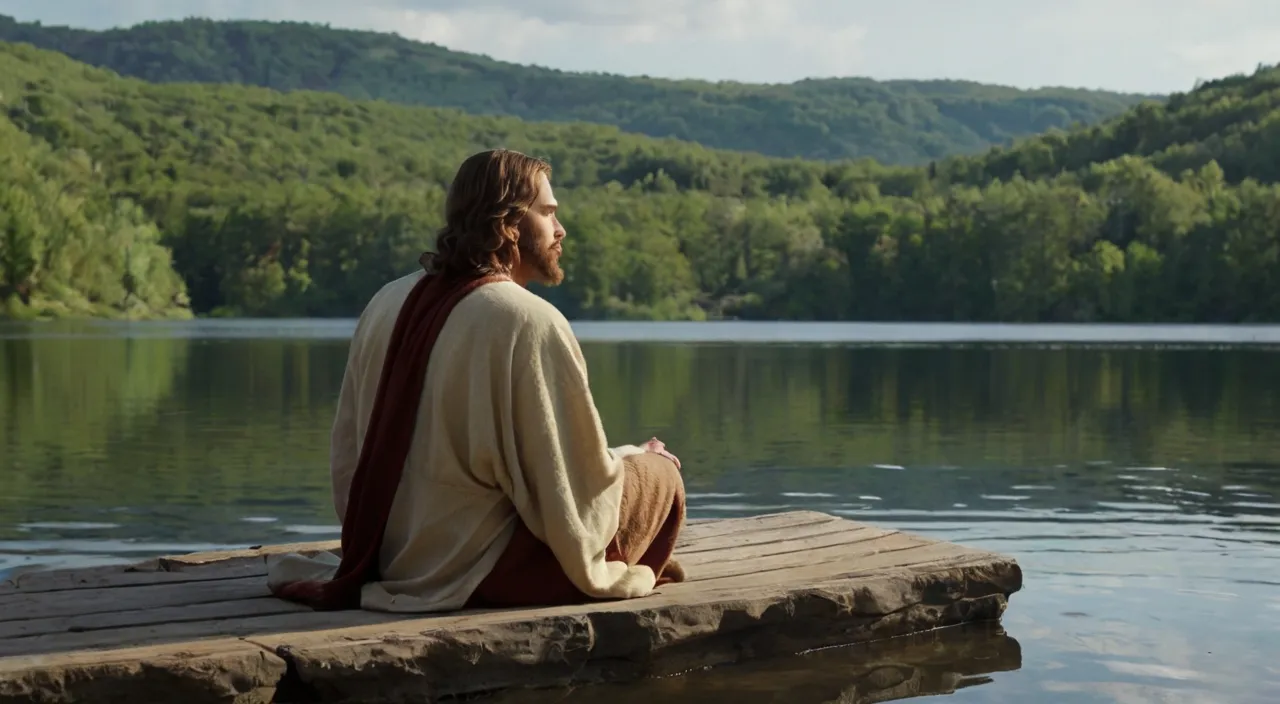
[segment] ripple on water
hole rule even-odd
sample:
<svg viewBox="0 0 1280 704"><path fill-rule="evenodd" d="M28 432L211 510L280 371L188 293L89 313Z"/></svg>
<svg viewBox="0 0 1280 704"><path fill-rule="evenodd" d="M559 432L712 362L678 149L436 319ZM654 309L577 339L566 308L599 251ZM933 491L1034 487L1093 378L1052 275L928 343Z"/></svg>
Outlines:
<svg viewBox="0 0 1280 704"><path fill-rule="evenodd" d="M1144 677L1180 680L1194 680L1203 679L1204 675L1197 671L1186 668L1182 668L1154 663L1142 663L1126 661L1104 660L1100 663L1108 669L1119 674L1126 674Z"/></svg>
<svg viewBox="0 0 1280 704"><path fill-rule="evenodd" d="M1141 492L1157 492L1175 495L1191 496L1199 498L1205 498L1213 496L1209 493L1177 487L1171 487L1160 485L1129 484L1125 488Z"/></svg>
<svg viewBox="0 0 1280 704"><path fill-rule="evenodd" d="M67 553L129 556L134 555L170 555L201 551L214 551L236 549L240 546L221 543L157 542L114 539L46 539L42 540L0 541L0 553L15 555L51 555Z"/></svg>
<svg viewBox="0 0 1280 704"><path fill-rule="evenodd" d="M1280 503L1260 502L1231 502L1226 505L1236 508L1261 509L1264 510L1275 510L1280 511Z"/></svg>
<svg viewBox="0 0 1280 704"><path fill-rule="evenodd" d="M31 522L18 524L17 528L22 531L43 530L107 530L121 527L119 523L97 522L55 522Z"/></svg>
<svg viewBox="0 0 1280 704"><path fill-rule="evenodd" d="M954 510L939 509L873 508L857 511L861 520L877 520L892 521L919 520L933 523L953 521L960 525L996 522L1011 526L1029 524L1047 524L1060 526L1067 530L1066 526L1096 524L1112 524L1125 527L1127 533L1132 534L1135 526L1171 526L1183 531L1190 527L1200 526L1212 530L1230 532L1280 529L1280 516L1250 515L1245 514L1230 516L1188 513L1170 510L1154 511L1145 510L1145 505L1138 504L1121 510L1078 512L1058 508L1014 507L1004 510L983 510L958 508ZM848 510L835 506L829 512L838 515L846 514Z"/></svg>
<svg viewBox="0 0 1280 704"><path fill-rule="evenodd" d="M1209 704L1221 701L1213 692L1203 688L1188 688L1185 682L1176 686L1161 686L1142 683L1120 682L1102 682L1047 680L1040 685L1044 692L1055 694L1073 694L1088 697L1087 701L1112 702L1158 702L1172 704Z"/></svg>
<svg viewBox="0 0 1280 704"><path fill-rule="evenodd" d="M1109 509L1119 511L1167 512L1175 512L1179 510L1178 506L1171 504L1167 504L1148 502L1127 502L1105 501L1096 501L1093 505L1099 508Z"/></svg>
<svg viewBox="0 0 1280 704"><path fill-rule="evenodd" d="M341 533L341 527L336 525L318 525L296 524L292 524L281 527L284 532L296 534L317 535L337 535Z"/></svg>
<svg viewBox="0 0 1280 704"><path fill-rule="evenodd" d="M772 505L748 503L717 503L715 504L699 504L691 508L701 511L721 513L766 513L793 510L795 506L788 504Z"/></svg>

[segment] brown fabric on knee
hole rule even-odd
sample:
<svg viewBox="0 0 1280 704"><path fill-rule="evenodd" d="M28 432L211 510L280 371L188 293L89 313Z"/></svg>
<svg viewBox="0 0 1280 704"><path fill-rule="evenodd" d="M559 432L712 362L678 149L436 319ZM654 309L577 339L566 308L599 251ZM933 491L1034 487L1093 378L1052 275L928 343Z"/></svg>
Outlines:
<svg viewBox="0 0 1280 704"><path fill-rule="evenodd" d="M645 453L624 458L626 473L621 505L619 528L607 551L608 559L622 560L631 565L642 564L651 568L661 584L676 581L665 573L686 517L685 496L683 481L679 471L671 461L655 453ZM677 568L674 572L683 573Z"/></svg>
<svg viewBox="0 0 1280 704"><path fill-rule="evenodd" d="M682 477L673 462L655 453L645 453L624 458L625 473L618 531L606 549L606 560L623 561L630 565L642 564L652 568L660 584L683 580L683 570L672 559L675 545L686 518L685 495ZM518 518L516 529L510 542L493 569L472 595L467 604L467 608L491 608L584 603L593 600L575 587L566 575L549 547L534 536Z"/></svg>

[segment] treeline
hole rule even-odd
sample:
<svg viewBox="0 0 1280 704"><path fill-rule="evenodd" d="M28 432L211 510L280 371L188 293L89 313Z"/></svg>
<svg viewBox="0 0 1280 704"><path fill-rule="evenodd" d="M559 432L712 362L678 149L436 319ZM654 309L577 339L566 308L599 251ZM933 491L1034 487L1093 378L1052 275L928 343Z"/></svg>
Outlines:
<svg viewBox="0 0 1280 704"><path fill-rule="evenodd" d="M320 25L289 22L187 20L143 23L132 27L97 31L19 22L0 15L0 39L59 51L81 61L152 82L235 83L276 89L332 91L354 99L378 99L412 105L457 108L472 114L505 115L540 121L584 121L617 126L629 132L692 141L719 148L758 152L774 156L822 159L873 158L883 163L918 164L949 155L975 153L991 145L1079 123L1092 124L1117 114L1148 96L1059 88L1024 90L959 81L875 81L867 79L808 80L782 86L669 80L568 72L512 64L381 33L335 29Z"/></svg>
<svg viewBox="0 0 1280 704"><path fill-rule="evenodd" d="M850 202L827 196L797 202L781 197L742 201L693 193L661 194L629 192L575 205L567 225L578 239L570 260L572 275L559 302L581 317L667 317L704 312L758 319L967 321L1176 322L1280 321L1280 186L1249 181L1232 187L1215 164L1174 179L1135 157L1093 166L1080 176L1047 181L1012 180L979 187L959 186L913 197L868 195Z"/></svg>
<svg viewBox="0 0 1280 704"><path fill-rule="evenodd" d="M940 179L949 183L980 184L1019 176L1040 179L1086 169L1091 165L1128 156L1142 156L1166 173L1177 174L1216 162L1223 170L1228 181L1236 183L1250 178L1264 182L1280 182L1280 69L1261 66L1251 75L1235 75L1201 84L1193 91L1172 96L1165 104L1145 103L1112 120L1068 131L1055 131L1005 147L993 148L979 158L949 159L934 169Z"/></svg>
<svg viewBox="0 0 1280 704"><path fill-rule="evenodd" d="M417 254L432 245L448 182L461 159L479 149L506 146L550 157L570 239L565 251L566 284L543 293L577 318L1084 321L1280 321L1280 283L1277 264L1280 189L1264 168L1226 172L1212 156L1194 170L1173 169L1169 163L1133 155L1050 171L1018 170L1006 178L991 175L1003 152L921 168L776 159L630 135L613 128L582 124L545 124L376 102L355 102L330 94L230 86L162 85L127 79L25 45L0 45L0 105L23 167L13 172L47 174L52 192L73 193L91 205L67 210L85 219L85 235L103 254L81 256L52 236L29 239L26 248L0 247L0 295L9 301L10 315L83 310L71 301L87 300L116 314L142 310L133 300L144 299L151 314L200 314L254 316L351 316L388 279L414 269ZM30 198L35 209L9 211L7 232L32 232L56 199ZM1275 99L1276 69L1230 83L1260 103ZM1220 126L1217 134L1242 134L1275 121L1275 112ZM172 253L172 269L162 265L162 248L140 269L130 253L158 240ZM89 288L67 256L119 287L106 294ZM0 177L5 192L29 192L7 172ZM1170 104L1201 110L1197 91ZM1135 118L1126 116L1094 133L1104 135ZM1052 145L1053 135L1018 146ZM1227 144L1210 136L1195 144ZM1192 122L1174 111L1166 120Z"/></svg>
<svg viewBox="0 0 1280 704"><path fill-rule="evenodd" d="M146 318L185 313L186 301L183 283L172 267L170 250L160 244L161 235L153 221L134 203L112 197L87 154L55 154L46 143L18 130L12 122L0 118L0 315L112 316Z"/></svg>

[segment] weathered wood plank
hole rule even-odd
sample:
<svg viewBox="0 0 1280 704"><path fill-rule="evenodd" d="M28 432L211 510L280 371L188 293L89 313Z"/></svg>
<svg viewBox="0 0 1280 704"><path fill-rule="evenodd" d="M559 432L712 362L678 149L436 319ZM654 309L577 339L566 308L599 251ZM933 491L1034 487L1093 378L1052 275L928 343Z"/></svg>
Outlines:
<svg viewBox="0 0 1280 704"><path fill-rule="evenodd" d="M728 535L744 536L748 534L763 531L774 531L802 525L827 524L842 520L831 515L812 511L795 511L747 517L710 520L700 523L691 523L686 527L677 543L677 549L697 541Z"/></svg>
<svg viewBox="0 0 1280 704"><path fill-rule="evenodd" d="M99 629L105 614L124 614L123 620L107 620L123 626L162 622L159 616L146 612L169 608L171 614L182 607L226 602L238 599L249 600L269 596L259 573L248 565L239 565L224 572L206 572L218 577L191 582L142 584L125 589L118 585L106 587L31 593L24 591L0 595L0 639L7 633L36 634L49 631L55 623L65 624L62 629ZM738 573L748 559L757 571L773 571L791 564L806 564L848 544L867 541L890 533L844 521L793 525L773 531L765 530L749 533L740 541L721 535L687 543L688 556L681 557L693 581ZM228 561L246 559L241 553L226 553ZM34 620L42 621L40 625L24 628L17 624ZM741 521L744 525L754 527L752 521ZM78 615L92 618L77 620ZM193 560L191 564L209 564ZM779 557L794 553L792 558ZM174 574L165 572L153 576Z"/></svg>
<svg viewBox="0 0 1280 704"><path fill-rule="evenodd" d="M0 625L9 629L8 640L0 639L0 656L137 645L151 645L231 635L248 637L290 630L335 630L360 625L413 622L414 627L444 628L462 621L478 622L481 612L420 617L387 615L356 611L316 613L285 601L268 598L71 617L12 622ZM831 579L832 573L826 562L718 579L710 586L691 582L664 586L657 593L680 601L686 592L700 593L782 585L813 585ZM520 612L528 618L557 617L574 610L567 607L560 609L528 609ZM65 624L75 624L76 631L54 629ZM985 566L979 554L968 559ZM947 567L965 566L959 563Z"/></svg>
<svg viewBox="0 0 1280 704"><path fill-rule="evenodd" d="M724 548L717 550L706 551L698 550L680 555L681 564L686 566L691 581L706 578L708 568L714 565L722 565L728 568L745 564L767 564L765 558L778 558L789 554L804 563L814 550L829 548L839 551L843 548L871 544L878 546L899 544L894 538L898 535L896 531L846 525L837 530L809 535L793 535L784 539Z"/></svg>
<svg viewBox="0 0 1280 704"><path fill-rule="evenodd" d="M44 592L168 583L183 583L266 574L265 559L271 555L292 552L308 555L329 551L340 555L340 541L315 541L250 547L234 550L207 552L156 558L139 562L79 569L63 569L24 573L0 583L0 597L21 592L29 594ZM727 528L748 539L755 534L819 518L829 522L832 517L810 512L796 512L796 514L777 514L732 520ZM720 520L697 519L689 522L678 543L678 548L699 540L705 535L722 535L725 528Z"/></svg>
<svg viewBox="0 0 1280 704"><path fill-rule="evenodd" d="M111 588L123 588L159 584L175 584L265 575L265 563L260 559L252 562L219 563L193 566L181 571L155 570L122 571L118 566L114 569L94 568L90 571L62 570L46 573L33 573L19 576L13 585L0 589L0 599L17 594L33 594L66 591ZM38 576L45 577L41 580L27 579Z"/></svg>
<svg viewBox="0 0 1280 704"><path fill-rule="evenodd" d="M862 532L878 530L869 526L849 522L834 521L830 522L799 524L785 527L694 539L676 547L683 559L707 553L719 553L750 548L765 548L798 540L826 536L843 535L853 532Z"/></svg>
<svg viewBox="0 0 1280 704"><path fill-rule="evenodd" d="M0 656L21 653L21 646L15 639L28 639L35 636L65 633L89 633L135 626L213 621L294 612L313 613L308 607L272 597L262 597L191 605L171 606L125 610L81 615L65 615L0 622ZM216 629L219 624L211 623L209 629Z"/></svg>
<svg viewBox="0 0 1280 704"><path fill-rule="evenodd" d="M311 613L305 607L268 597L262 597L171 606L162 605L169 599L168 593L159 598L151 594L145 607L102 611L101 594L93 593L94 598L83 605L73 604L75 610L87 612L0 621L0 656L37 652L50 652L75 648L106 647L132 643L151 643L228 634L226 620L234 619L241 622L234 634L241 635L267 631L284 623L279 620L263 620L252 617L291 613ZM338 628L341 624L328 622L329 614L312 614L307 622L319 628ZM181 589L198 590L186 596L186 601L201 600L209 595L198 585L184 585ZM780 580L787 581L786 571L775 571ZM801 540L794 543L799 547L811 547ZM153 628L132 628L137 626L153 626ZM76 594L83 596L90 593L82 591Z"/></svg>
<svg viewBox="0 0 1280 704"><path fill-rule="evenodd" d="M125 646L170 670L189 652L234 642L291 663L292 669L281 685L322 701L376 697L414 701L531 683L547 685L632 678L839 643L859 642L977 620L997 620L1022 581L1017 563L1002 556L808 512L692 523L677 549L692 581L664 587L644 599L545 609L464 612L440 615L393 615L355 611L315 613L269 597L260 570L266 553L331 549L322 542L221 553L216 561L206 554L164 559L153 572L96 573L95 582L63 576L0 592L0 694L51 681L49 702L71 701L67 682L97 678L119 682L120 697L160 675L143 676L121 664ZM208 668L199 676L173 669L171 698L218 701L258 696L213 689ZM224 673L248 667L245 652L229 648ZM150 574L160 581L142 585L111 582ZM201 577L188 583L163 581L183 573ZM111 701L109 690L93 690L96 700ZM238 685L253 681L252 671Z"/></svg>
<svg viewBox="0 0 1280 704"><path fill-rule="evenodd" d="M383 624L407 620L402 616L355 610L320 614L305 610L299 611L285 607L274 613L266 606L267 613L259 615L246 614L242 617L156 623L82 632L46 634L25 638L16 638L0 641L0 663L6 657L111 649L132 646L158 647L168 645L179 648L188 643L231 637L243 638L280 632L333 631L355 626Z"/></svg>
<svg viewBox="0 0 1280 704"><path fill-rule="evenodd" d="M30 619L63 616L107 613L150 608L169 607L270 596L265 580L260 575L198 582L187 584L150 584L124 589L114 587L29 594L21 593L0 595L0 623Z"/></svg>
<svg viewBox="0 0 1280 704"><path fill-rule="evenodd" d="M692 590L699 591L733 589L753 587L791 588L797 585L812 585L833 581L851 581L861 577L889 577L907 579L936 572L951 570L969 571L983 569L989 564L989 559L980 555L949 555L943 550L935 552L928 546L907 551L919 557L919 562L911 562L897 557L893 558L864 555L862 560L828 561L812 564L801 564L757 573L743 570L701 581L663 586L666 591ZM887 565L874 569L849 569L851 562L859 566L872 559L878 559Z"/></svg>
<svg viewBox="0 0 1280 704"><path fill-rule="evenodd" d="M158 558L137 563L103 566L85 569L63 569L21 574L0 584L0 597L21 592L29 594L44 592L131 586L165 583L179 583L265 574L265 560L268 555L297 551L303 555L338 549L337 541L324 541L275 545L241 550L212 552Z"/></svg>
<svg viewBox="0 0 1280 704"><path fill-rule="evenodd" d="M930 543L924 539L903 535L893 531L876 531L872 530L845 535L823 536L795 541L789 544L767 546L763 549L752 547L736 550L690 556L689 581L696 582L743 574L761 574L776 570L817 565L826 565L832 562L848 563L850 569L866 557L880 552L905 549Z"/></svg>
<svg viewBox="0 0 1280 704"><path fill-rule="evenodd" d="M10 606L8 620L0 620L0 656L81 648L101 648L133 643L154 643L227 634L225 619L243 620L235 634L247 634L281 625L282 620L251 618L307 611L302 607L268 597L250 578L262 575L262 565L252 561L285 550L313 553L332 546L326 543L305 543L265 549L261 554L236 551L216 553L223 561L217 564L198 555L179 559L161 558L158 562L184 564L183 572L158 571L120 573L131 582L92 589L77 581L78 588L59 595L44 588L29 594L25 588L0 599L0 606ZM828 519L816 521L803 516L774 516L728 521L729 526L740 525L744 534L722 534L700 540L699 529L726 527L718 522L693 525L689 550L704 561L720 549L730 560L746 556L725 548L746 545L786 545L796 541L795 550L812 546L801 540L816 531L826 531L829 536L863 531L867 528ZM324 614L316 616L316 627L333 628L339 625L325 623ZM164 580L156 584L132 583L144 579ZM57 585L45 582L41 588ZM123 589L141 586L145 589Z"/></svg>
<svg viewBox="0 0 1280 704"><path fill-rule="evenodd" d="M181 569L186 565L203 565L211 563L225 563L242 560L261 560L268 556L296 552L303 554L313 554L324 551L340 552L340 540L263 545L237 550L194 553L160 558L160 564L170 569Z"/></svg>

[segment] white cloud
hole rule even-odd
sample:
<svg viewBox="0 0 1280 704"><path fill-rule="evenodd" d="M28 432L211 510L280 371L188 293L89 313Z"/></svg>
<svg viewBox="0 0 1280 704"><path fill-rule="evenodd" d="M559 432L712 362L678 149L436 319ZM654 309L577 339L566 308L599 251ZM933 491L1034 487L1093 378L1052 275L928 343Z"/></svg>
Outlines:
<svg viewBox="0 0 1280 704"><path fill-rule="evenodd" d="M807 76L864 75L879 78L958 78L1023 86L1068 85L1151 92L1183 91L1198 78L1212 78L1280 60L1280 3L1273 0L979 0L623 0L368 0L360 5L339 0L114 0L0 0L0 12L48 22L97 27L195 15L228 18L291 19L324 22L337 26L387 31L505 60L574 70L766 82L795 80Z"/></svg>
<svg viewBox="0 0 1280 704"><path fill-rule="evenodd" d="M791 80L810 74L838 75L860 71L859 47L866 30L851 22L815 27L789 5L769 0L662 0L643 7L563 1L517 6L486 0L461 9L417 9L406 6L376 10L365 17L367 25L462 50L488 54L499 59L576 70L759 81ZM584 5L584 12L568 12L575 5Z"/></svg>
<svg viewBox="0 0 1280 704"><path fill-rule="evenodd" d="M1174 54L1181 63L1196 70L1197 77L1208 79L1239 72L1248 72L1255 68L1257 63L1273 63L1280 59L1280 28L1268 27L1243 32L1234 38L1210 40L1190 43L1175 50ZM1270 55L1276 55L1272 60L1262 60Z"/></svg>

